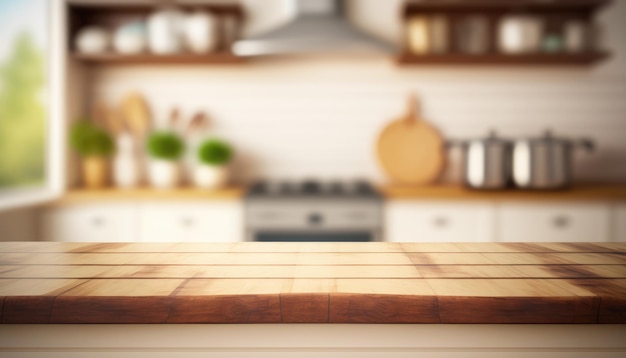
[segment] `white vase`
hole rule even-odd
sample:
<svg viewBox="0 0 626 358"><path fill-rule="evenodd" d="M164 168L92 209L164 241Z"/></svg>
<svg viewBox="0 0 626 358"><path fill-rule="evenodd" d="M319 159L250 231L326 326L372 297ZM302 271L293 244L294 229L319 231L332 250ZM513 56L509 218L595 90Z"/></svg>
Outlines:
<svg viewBox="0 0 626 358"><path fill-rule="evenodd" d="M180 166L177 161L163 160L151 160L149 167L149 177L150 183L154 188L161 189L171 189L177 187L180 181Z"/></svg>
<svg viewBox="0 0 626 358"><path fill-rule="evenodd" d="M140 179L139 164L137 159L133 137L127 133L118 135L117 140L117 152L113 162L113 179L116 186L122 188L132 188L138 186Z"/></svg>
<svg viewBox="0 0 626 358"><path fill-rule="evenodd" d="M207 53L213 51L217 47L216 18L208 12L204 11L197 11L187 16L185 20L184 32L187 48L194 53Z"/></svg>
<svg viewBox="0 0 626 358"><path fill-rule="evenodd" d="M183 29L184 15L181 11L174 7L170 8L165 8L150 15L147 22L148 36L148 44L151 51L156 54L170 54L180 52L182 46L181 42Z"/></svg>
<svg viewBox="0 0 626 358"><path fill-rule="evenodd" d="M194 174L194 182L197 187L205 189L217 189L222 187L226 185L228 178L228 170L227 166L216 166L203 164L199 164L195 167Z"/></svg>

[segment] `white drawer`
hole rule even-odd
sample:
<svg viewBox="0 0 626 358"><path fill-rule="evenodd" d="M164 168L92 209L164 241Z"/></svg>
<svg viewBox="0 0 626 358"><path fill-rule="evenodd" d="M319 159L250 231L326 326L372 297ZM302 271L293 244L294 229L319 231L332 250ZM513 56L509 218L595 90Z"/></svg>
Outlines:
<svg viewBox="0 0 626 358"><path fill-rule="evenodd" d="M444 202L419 202L406 200L388 201L385 212L385 241L400 242L468 242L493 241L493 206L488 204Z"/></svg>
<svg viewBox="0 0 626 358"><path fill-rule="evenodd" d="M141 242L234 242L243 240L243 219L242 206L239 201L218 201L209 203L146 203L141 205L139 227Z"/></svg>
<svg viewBox="0 0 626 358"><path fill-rule="evenodd" d="M46 209L41 216L41 240L48 241L91 242L129 242L136 241L135 227L137 215L136 204L91 204L89 205L79 205L67 207Z"/></svg>
<svg viewBox="0 0 626 358"><path fill-rule="evenodd" d="M499 241L508 242L597 242L610 240L610 208L608 204L596 204L590 203L580 204L564 203L562 204L502 204L498 210L498 235Z"/></svg>
<svg viewBox="0 0 626 358"><path fill-rule="evenodd" d="M614 215L613 219L614 225L614 236L613 241L626 242L626 204L620 204L615 206L614 211Z"/></svg>

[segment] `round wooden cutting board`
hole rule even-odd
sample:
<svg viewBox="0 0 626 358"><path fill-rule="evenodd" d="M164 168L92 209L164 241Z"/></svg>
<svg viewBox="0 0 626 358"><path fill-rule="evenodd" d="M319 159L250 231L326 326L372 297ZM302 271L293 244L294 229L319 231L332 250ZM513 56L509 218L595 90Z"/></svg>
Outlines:
<svg viewBox="0 0 626 358"><path fill-rule="evenodd" d="M400 184L415 185L431 183L439 177L445 165L444 146L442 137L435 128L421 118L419 114L418 101L415 95L410 95L409 100L408 111L404 116L392 122L385 127L378 139L377 148L377 153L380 164L392 181Z"/></svg>

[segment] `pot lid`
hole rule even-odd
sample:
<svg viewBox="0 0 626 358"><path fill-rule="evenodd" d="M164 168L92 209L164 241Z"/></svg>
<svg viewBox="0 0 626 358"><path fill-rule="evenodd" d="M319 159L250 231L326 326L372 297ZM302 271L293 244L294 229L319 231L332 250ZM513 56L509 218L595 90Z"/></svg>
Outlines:
<svg viewBox="0 0 626 358"><path fill-rule="evenodd" d="M548 129L546 130L545 130L542 136L538 137L533 137L526 139L521 140L539 144L570 144L571 140L554 136L552 130Z"/></svg>
<svg viewBox="0 0 626 358"><path fill-rule="evenodd" d="M496 131L494 130L490 130L487 136L482 138L477 138L468 140L468 143L471 142L475 143L478 142L491 145L496 144L507 144L511 143L511 140L503 138L498 136Z"/></svg>

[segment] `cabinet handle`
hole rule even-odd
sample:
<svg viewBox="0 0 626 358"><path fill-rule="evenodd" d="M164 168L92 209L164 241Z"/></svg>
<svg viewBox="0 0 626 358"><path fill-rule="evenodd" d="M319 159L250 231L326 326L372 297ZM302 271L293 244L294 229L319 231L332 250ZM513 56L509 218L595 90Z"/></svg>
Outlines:
<svg viewBox="0 0 626 358"><path fill-rule="evenodd" d="M101 217L93 217L91 221L92 226L97 227L101 227L105 224L105 220Z"/></svg>
<svg viewBox="0 0 626 358"><path fill-rule="evenodd" d="M346 214L347 218L357 220L364 220L368 219L368 215L366 213L360 212L351 212L351 213Z"/></svg>
<svg viewBox="0 0 626 358"><path fill-rule="evenodd" d="M570 223L570 218L564 215L555 216L552 222L554 227L561 229L569 227Z"/></svg>
<svg viewBox="0 0 626 358"><path fill-rule="evenodd" d="M186 217L181 220L182 225L186 227L190 227L194 225L194 220L192 218Z"/></svg>
<svg viewBox="0 0 626 358"><path fill-rule="evenodd" d="M445 217L436 217L433 221L433 225L436 227L440 228L444 228L448 227L449 223L449 219Z"/></svg>

